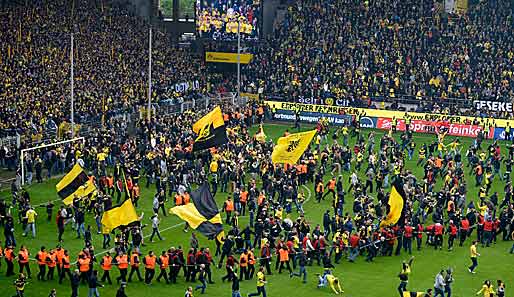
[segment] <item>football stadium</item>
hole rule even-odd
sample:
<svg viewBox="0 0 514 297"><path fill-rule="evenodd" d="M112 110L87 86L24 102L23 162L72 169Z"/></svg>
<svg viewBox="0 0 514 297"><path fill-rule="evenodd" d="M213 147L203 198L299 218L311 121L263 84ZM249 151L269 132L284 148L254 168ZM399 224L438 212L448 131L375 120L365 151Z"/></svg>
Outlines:
<svg viewBox="0 0 514 297"><path fill-rule="evenodd" d="M514 203L512 179L514 160L514 0L195 0L0 0L0 230L0 296L33 297L253 296L272 297L297 296L509 297L514 281Z"/></svg>

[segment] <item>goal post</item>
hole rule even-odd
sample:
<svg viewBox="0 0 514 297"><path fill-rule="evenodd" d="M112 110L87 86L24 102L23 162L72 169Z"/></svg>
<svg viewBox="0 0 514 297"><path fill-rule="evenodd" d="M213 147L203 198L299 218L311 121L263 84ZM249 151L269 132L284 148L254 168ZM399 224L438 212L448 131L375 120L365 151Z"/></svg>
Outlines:
<svg viewBox="0 0 514 297"><path fill-rule="evenodd" d="M20 165L21 167L21 186L25 185L25 153L36 150L53 146L63 145L64 144L73 142L82 141L83 145L85 142L85 138L83 137L77 137L72 139L51 143L37 146L29 148L23 149L21 151Z"/></svg>

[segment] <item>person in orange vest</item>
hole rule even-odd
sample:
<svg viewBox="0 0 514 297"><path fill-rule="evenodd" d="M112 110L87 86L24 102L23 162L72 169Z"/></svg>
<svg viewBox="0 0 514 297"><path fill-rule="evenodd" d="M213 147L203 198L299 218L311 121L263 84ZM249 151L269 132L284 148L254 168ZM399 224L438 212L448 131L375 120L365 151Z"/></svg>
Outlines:
<svg viewBox="0 0 514 297"><path fill-rule="evenodd" d="M131 255L130 260L130 266L131 268L130 273L128 278L128 282L131 282L132 280L132 276L134 273L134 271L137 275L139 281L143 281L143 279L141 276L139 268L141 261L139 252L136 250L134 250Z"/></svg>
<svg viewBox="0 0 514 297"><path fill-rule="evenodd" d="M166 282L166 284L169 284L170 283L168 278L167 269L169 266L169 257L166 251L162 251L161 255L157 261L159 265L160 270L160 274L158 275L157 280L159 283L161 278L164 278Z"/></svg>
<svg viewBox="0 0 514 297"><path fill-rule="evenodd" d="M100 265L103 271L103 274L101 278L101 282L105 282L107 280L109 284L113 284L112 283L110 276L110 270L112 269L112 265L113 259L109 252L107 252L105 256L103 256L101 260Z"/></svg>
<svg viewBox="0 0 514 297"><path fill-rule="evenodd" d="M177 193L176 192L175 199L175 206L179 206L183 205L183 196L181 194Z"/></svg>
<svg viewBox="0 0 514 297"><path fill-rule="evenodd" d="M43 281L45 280L46 270L46 262L47 254L46 250L44 246L43 245L40 249L40 250L36 255L36 260L39 268L39 272L37 275L37 280Z"/></svg>
<svg viewBox="0 0 514 297"><path fill-rule="evenodd" d="M115 190L114 183L114 177L110 174L109 174L106 179L107 183L107 192L110 196L114 196L114 188Z"/></svg>
<svg viewBox="0 0 514 297"><path fill-rule="evenodd" d="M128 262L128 256L122 252L119 252L119 253L115 260L116 264L118 267L120 274L120 276L116 278L119 283L121 279L122 282L126 282L127 281L126 276L127 278Z"/></svg>
<svg viewBox="0 0 514 297"><path fill-rule="evenodd" d="M81 283L86 284L89 278L89 273L91 261L92 260L83 253L82 252L79 256L78 262L77 262L80 274Z"/></svg>
<svg viewBox="0 0 514 297"><path fill-rule="evenodd" d="M64 254L64 249L59 245L58 244L55 250L56 257L57 261L57 273L58 277L60 277L62 272L62 261Z"/></svg>
<svg viewBox="0 0 514 297"><path fill-rule="evenodd" d="M225 202L222 210L223 211L226 213L226 224L230 224L231 218L231 216L234 210L234 204L230 196L229 196Z"/></svg>
<svg viewBox="0 0 514 297"><path fill-rule="evenodd" d="M54 278L54 274L55 268L57 264L57 256L54 250L51 250L49 254L47 254L46 259L47 260L45 260L48 267L47 280L53 280Z"/></svg>
<svg viewBox="0 0 514 297"><path fill-rule="evenodd" d="M282 248L279 249L279 261L280 259L279 273L281 273L281 272L284 267L285 264L291 275L292 271L290 264L289 257L289 252L286 245L283 245Z"/></svg>
<svg viewBox="0 0 514 297"><path fill-rule="evenodd" d="M138 184L136 182L132 188L132 196L131 196L134 206L137 207L138 205L138 201L140 198L140 188Z"/></svg>
<svg viewBox="0 0 514 297"><path fill-rule="evenodd" d="M327 182L326 186L328 189L328 190L323 196L323 200L328 194L332 193L333 197L334 201L335 200L336 194L335 190L336 186L336 179L335 177L331 177L333 178Z"/></svg>
<svg viewBox="0 0 514 297"><path fill-rule="evenodd" d="M63 254L61 264L61 270L59 278L59 283L62 284L62 280L64 279L65 275L66 274L67 274L71 281L72 277L70 270L71 265L69 253L67 250L63 250Z"/></svg>
<svg viewBox="0 0 514 297"><path fill-rule="evenodd" d="M9 246L6 247L4 251L4 255L7 267L6 270L6 276L8 277L14 275L14 263L13 265L14 257L14 252L13 247L9 245Z"/></svg>
<svg viewBox="0 0 514 297"><path fill-rule="evenodd" d="M244 188L242 188L239 195L240 197L241 210L241 215L244 216L245 216L246 212L246 207L248 199L248 191L245 191Z"/></svg>
<svg viewBox="0 0 514 297"><path fill-rule="evenodd" d="M248 279L248 257L248 252L245 248L243 252L240 256L239 263L240 271L240 275L239 279L242 280L246 279L247 281Z"/></svg>
<svg viewBox="0 0 514 297"><path fill-rule="evenodd" d="M18 253L18 257L19 271L20 274L24 272L22 271L25 269L27 273L27 277L30 278L31 278L31 274L29 262L29 256L30 254L26 247L22 245Z"/></svg>
<svg viewBox="0 0 514 297"><path fill-rule="evenodd" d="M145 265L145 283L147 284L151 284L151 282L155 274L156 257L153 252L154 251L149 251L148 255L144 257L143 262Z"/></svg>
<svg viewBox="0 0 514 297"><path fill-rule="evenodd" d="M256 261L255 256L253 250L253 248L252 248L248 250L248 267L247 271L246 280L248 280L253 279L253 278L255 271L255 267Z"/></svg>
<svg viewBox="0 0 514 297"><path fill-rule="evenodd" d="M320 181L319 181L317 185L315 190L318 203L320 203L323 198L324 189L324 185L322 180Z"/></svg>
<svg viewBox="0 0 514 297"><path fill-rule="evenodd" d="M183 197L182 195L183 199L183 205L186 205L190 203L190 199L191 199L189 194L188 192L184 192Z"/></svg>

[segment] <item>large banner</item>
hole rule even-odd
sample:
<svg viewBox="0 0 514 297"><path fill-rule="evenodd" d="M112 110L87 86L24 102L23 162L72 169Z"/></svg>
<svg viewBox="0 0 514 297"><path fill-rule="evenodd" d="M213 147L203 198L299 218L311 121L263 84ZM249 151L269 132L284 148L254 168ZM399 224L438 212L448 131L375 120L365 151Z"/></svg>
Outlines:
<svg viewBox="0 0 514 297"><path fill-rule="evenodd" d="M178 93L183 94L189 91L198 90L200 89L200 84L198 80L195 81L178 83L174 85L174 90Z"/></svg>
<svg viewBox="0 0 514 297"><path fill-rule="evenodd" d="M462 124L469 125L475 121L481 126L488 124L488 126L505 127L509 122L511 127L514 127L514 120L510 120L489 118L472 117L468 116L456 116L440 114L423 113L415 112L405 112L388 110L384 110L360 108L320 105L273 101L266 101L265 103L272 109L305 112L312 112L324 114L352 115L358 115L379 118L391 118L402 119L409 118L412 120L418 120L444 122L456 124Z"/></svg>
<svg viewBox="0 0 514 297"><path fill-rule="evenodd" d="M443 128L448 131L448 135L455 136L476 138L479 132L483 130L483 127L476 125L453 123L446 122L442 121L432 121L416 120L412 120L409 126L409 129L414 132L421 133L427 133L434 134L439 132ZM377 118L376 124L376 128L388 130L391 129L392 123L392 118ZM404 119L397 120L397 125L396 129L399 131L406 131L406 124ZM492 126L488 133L487 138L491 138L494 136L495 130Z"/></svg>
<svg viewBox="0 0 514 297"><path fill-rule="evenodd" d="M236 64L238 60L238 54L236 53L214 52L205 52L206 62L221 63L231 63ZM246 53L245 54L241 53L240 55L239 53L240 59L240 64L248 64L252 59L254 54L250 54Z"/></svg>
<svg viewBox="0 0 514 297"><path fill-rule="evenodd" d="M473 106L474 104L476 110L483 110L499 112L513 112L514 110L512 102L502 102L492 101L476 100L473 102Z"/></svg>

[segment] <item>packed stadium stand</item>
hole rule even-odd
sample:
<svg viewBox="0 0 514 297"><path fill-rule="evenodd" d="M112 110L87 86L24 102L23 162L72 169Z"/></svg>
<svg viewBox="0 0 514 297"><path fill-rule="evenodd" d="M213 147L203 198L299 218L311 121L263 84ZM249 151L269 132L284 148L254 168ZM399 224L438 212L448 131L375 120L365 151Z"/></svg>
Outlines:
<svg viewBox="0 0 514 297"><path fill-rule="evenodd" d="M299 97L320 98L346 98L354 105L368 105L368 98L379 101L384 98L390 101L405 97L420 104L419 110L443 112L444 103L450 98L466 99L470 104L473 99L503 101L511 101L513 96L514 78L514 41L512 11L512 1L486 1L470 9L467 15L450 14L447 18L441 17L443 9L436 1L355 1L351 0L333 1L307 0L294 2L288 8L286 16L259 52L255 61L246 72L246 85L253 83L264 87L264 93L277 95L287 100L296 101Z"/></svg>

